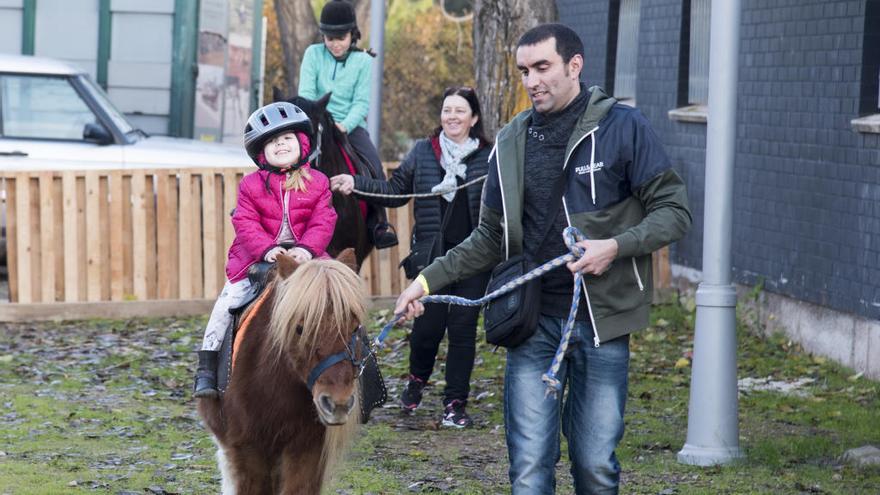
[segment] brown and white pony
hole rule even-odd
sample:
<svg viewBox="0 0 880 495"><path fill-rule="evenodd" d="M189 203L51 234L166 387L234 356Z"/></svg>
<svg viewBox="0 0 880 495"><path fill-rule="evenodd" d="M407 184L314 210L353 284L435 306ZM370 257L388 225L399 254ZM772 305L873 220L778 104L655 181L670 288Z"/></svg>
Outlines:
<svg viewBox="0 0 880 495"><path fill-rule="evenodd" d="M352 268L355 260L351 249L339 256L349 264L334 260L313 260L298 266L291 258L279 255L274 277L261 297L244 317L238 333L241 337L229 386L220 399L200 399L198 410L218 444L218 464L223 475L223 494L319 494L335 464L345 450L358 424L359 412L357 388L362 332L357 331L366 314L366 294L361 280Z"/></svg>

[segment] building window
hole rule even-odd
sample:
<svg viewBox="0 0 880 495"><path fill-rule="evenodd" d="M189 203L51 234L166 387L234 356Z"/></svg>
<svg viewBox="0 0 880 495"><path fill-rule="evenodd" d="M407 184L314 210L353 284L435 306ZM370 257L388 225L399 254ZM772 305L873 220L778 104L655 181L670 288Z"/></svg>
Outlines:
<svg viewBox="0 0 880 495"><path fill-rule="evenodd" d="M872 133L880 133L880 51L875 48L880 45L880 2L868 2L865 11L865 26L862 50L862 65L859 104L858 108L859 116L851 121L852 128L857 132Z"/></svg>
<svg viewBox="0 0 880 495"><path fill-rule="evenodd" d="M709 69L710 24L711 0L683 0L682 7L681 41L679 56L679 70L677 104L678 108L669 111L669 119L690 122L706 122L707 116Z"/></svg>
<svg viewBox="0 0 880 495"><path fill-rule="evenodd" d="M609 42L610 48L609 53L613 53L609 60L608 74L612 79L606 84L616 98L626 103L635 103L640 11L640 0L612 0L609 13L610 19Z"/></svg>

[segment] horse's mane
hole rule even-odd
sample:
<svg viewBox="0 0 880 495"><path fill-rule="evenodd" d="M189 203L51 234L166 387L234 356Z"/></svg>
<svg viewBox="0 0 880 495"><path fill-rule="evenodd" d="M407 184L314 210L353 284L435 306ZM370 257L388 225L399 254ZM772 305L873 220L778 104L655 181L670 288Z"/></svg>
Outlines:
<svg viewBox="0 0 880 495"><path fill-rule="evenodd" d="M336 260L320 259L307 262L299 266L290 277L278 283L268 332L272 347L279 355L286 350L298 349L312 354L321 338L327 338L327 331L335 331L338 337L347 343L342 330L352 330L364 319L366 312L366 294L361 279L350 267Z"/></svg>

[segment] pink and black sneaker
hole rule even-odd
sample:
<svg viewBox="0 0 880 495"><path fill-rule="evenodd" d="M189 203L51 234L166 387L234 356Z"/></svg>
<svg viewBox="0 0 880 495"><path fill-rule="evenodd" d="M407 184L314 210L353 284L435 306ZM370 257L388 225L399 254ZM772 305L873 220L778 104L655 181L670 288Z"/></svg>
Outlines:
<svg viewBox="0 0 880 495"><path fill-rule="evenodd" d="M413 412L419 405L422 399L422 392L427 383L426 381L411 374L409 376L407 385L402 394L400 399L403 410L407 412Z"/></svg>
<svg viewBox="0 0 880 495"><path fill-rule="evenodd" d="M444 416L442 422L442 426L453 427L461 429L469 427L473 425L473 421L467 413L465 409L466 401L459 400L455 399L448 403L445 407Z"/></svg>

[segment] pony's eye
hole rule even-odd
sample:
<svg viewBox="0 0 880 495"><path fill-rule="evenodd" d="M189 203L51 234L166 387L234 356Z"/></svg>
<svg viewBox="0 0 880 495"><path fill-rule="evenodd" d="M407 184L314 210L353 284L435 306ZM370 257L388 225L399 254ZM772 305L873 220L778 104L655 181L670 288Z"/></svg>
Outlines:
<svg viewBox="0 0 880 495"><path fill-rule="evenodd" d="M303 332L303 328L301 325L297 325L295 330L298 335L301 335Z"/></svg>

